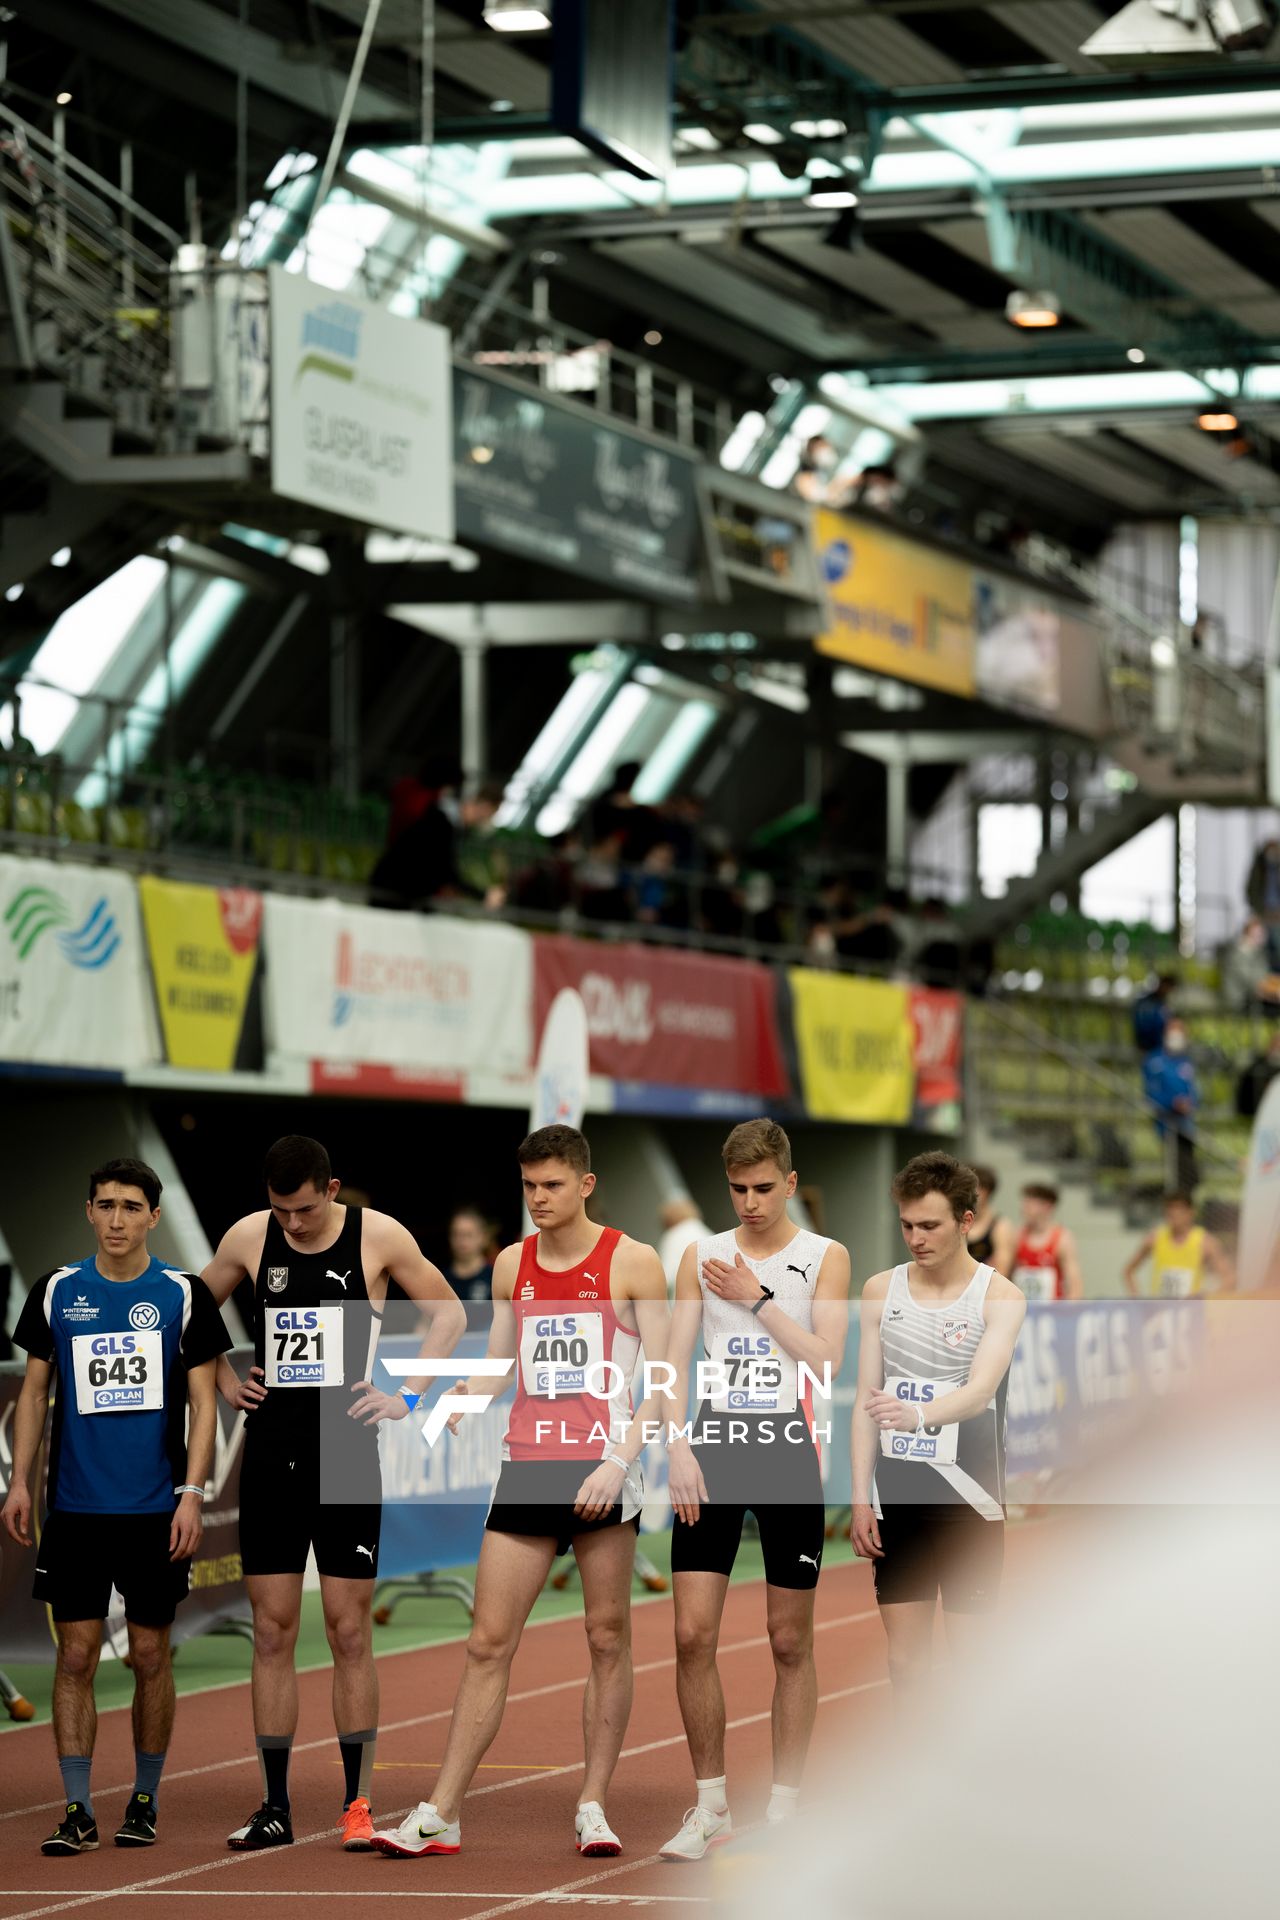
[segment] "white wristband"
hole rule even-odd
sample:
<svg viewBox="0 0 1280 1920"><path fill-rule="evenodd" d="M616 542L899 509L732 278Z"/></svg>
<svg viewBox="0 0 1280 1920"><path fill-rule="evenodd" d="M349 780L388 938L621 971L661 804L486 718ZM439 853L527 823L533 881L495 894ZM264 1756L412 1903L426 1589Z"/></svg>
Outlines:
<svg viewBox="0 0 1280 1920"><path fill-rule="evenodd" d="M603 1462L619 1466L623 1470L624 1483L638 1500L640 1495L632 1479L632 1463L627 1462L624 1457L614 1451L603 1456Z"/></svg>
<svg viewBox="0 0 1280 1920"><path fill-rule="evenodd" d="M203 1500L206 1492L205 1487L192 1484L175 1485L174 1491L176 1495L194 1494Z"/></svg>
<svg viewBox="0 0 1280 1920"><path fill-rule="evenodd" d="M925 1420L922 1406L917 1402L915 1409L917 1416L917 1424L915 1431L917 1434L923 1431L925 1427Z"/></svg>

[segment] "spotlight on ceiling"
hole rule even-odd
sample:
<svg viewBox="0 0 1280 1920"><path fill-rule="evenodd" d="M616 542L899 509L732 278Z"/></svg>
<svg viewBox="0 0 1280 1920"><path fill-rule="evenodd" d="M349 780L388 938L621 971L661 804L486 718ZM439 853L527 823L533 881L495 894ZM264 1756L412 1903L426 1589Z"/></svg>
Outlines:
<svg viewBox="0 0 1280 1920"><path fill-rule="evenodd" d="M1233 432L1237 430L1239 423L1237 416L1228 409L1205 409L1198 417L1197 425L1206 432Z"/></svg>
<svg viewBox="0 0 1280 1920"><path fill-rule="evenodd" d="M1147 355L1142 348L1134 346L1127 350L1126 358L1133 364L1139 366L1145 364Z"/></svg>
<svg viewBox="0 0 1280 1920"><path fill-rule="evenodd" d="M73 96L70 92L65 90L60 92L56 95L55 104L60 107L64 107L71 104Z"/></svg>
<svg viewBox="0 0 1280 1920"><path fill-rule="evenodd" d="M1059 324L1061 315L1060 304L1056 295L1045 290L1027 291L1016 289L1009 294L1006 304L1006 317L1013 325L1028 330L1053 328Z"/></svg>
<svg viewBox="0 0 1280 1920"><path fill-rule="evenodd" d="M538 5L529 0L484 0L483 15L485 24L495 31L516 33L542 31L550 27L551 0L538 0Z"/></svg>
<svg viewBox="0 0 1280 1920"><path fill-rule="evenodd" d="M806 197L806 204L813 207L838 210L856 207L858 203L858 193L831 183L815 187Z"/></svg>
<svg viewBox="0 0 1280 1920"><path fill-rule="evenodd" d="M785 142L773 150L774 162L785 179L794 181L802 179L808 174L809 155L806 149L792 142Z"/></svg>

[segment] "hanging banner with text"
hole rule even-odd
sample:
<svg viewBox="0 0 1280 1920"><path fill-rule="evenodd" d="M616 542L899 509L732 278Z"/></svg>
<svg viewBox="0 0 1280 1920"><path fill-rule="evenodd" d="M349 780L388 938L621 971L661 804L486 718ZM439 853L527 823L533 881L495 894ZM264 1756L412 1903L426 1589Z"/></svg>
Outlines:
<svg viewBox="0 0 1280 1920"><path fill-rule="evenodd" d="M607 946L560 936L535 937L535 1022L540 1028L556 995L567 986L577 990L587 1009L591 1070L623 1084L614 1093L620 1110L659 1110L651 1103L629 1101L625 1083L657 1085L673 1096L661 1110L726 1111L721 1095L749 1095L766 1099L785 1097L788 1089L777 1025L775 978L769 969L759 964L627 944Z"/></svg>
<svg viewBox="0 0 1280 1920"><path fill-rule="evenodd" d="M147 976L136 886L132 878L108 869L0 855L0 1061L116 1071L152 1064L158 1057L159 1047Z"/></svg>
<svg viewBox="0 0 1280 1920"><path fill-rule="evenodd" d="M257 971L262 915L262 896L252 889L181 884L143 875L138 884L166 1059L176 1067L223 1072L261 1064L252 1055L246 1018Z"/></svg>
<svg viewBox="0 0 1280 1920"><path fill-rule="evenodd" d="M819 651L867 669L958 695L972 696L975 690L973 571L967 560L867 522L819 508L814 519L820 578L827 597L827 620L815 643Z"/></svg>
<svg viewBox="0 0 1280 1920"><path fill-rule="evenodd" d="M694 458L544 397L538 390L459 368L454 375L454 471L458 535L600 582L615 589L660 600L691 601L697 597L700 527Z"/></svg>
<svg viewBox="0 0 1280 1920"><path fill-rule="evenodd" d="M912 1119L915 1092L914 1037L908 989L897 984L802 968L788 969L794 1033L804 1106L810 1118L859 1123L906 1124Z"/></svg>
<svg viewBox="0 0 1280 1920"><path fill-rule="evenodd" d="M516 928L439 915L417 915L351 906L344 902L266 897L263 940L266 964L264 1007L268 1047L281 1054L317 1062L316 1091L460 1097L463 1076L479 1068L492 1075L528 1076L532 1054L532 939Z"/></svg>
<svg viewBox="0 0 1280 1920"><path fill-rule="evenodd" d="M424 320L401 317L345 291L338 295L276 265L269 269L271 328L271 482L274 492L348 518L418 537L451 540L455 529L448 452L452 440L450 339L447 330Z"/></svg>

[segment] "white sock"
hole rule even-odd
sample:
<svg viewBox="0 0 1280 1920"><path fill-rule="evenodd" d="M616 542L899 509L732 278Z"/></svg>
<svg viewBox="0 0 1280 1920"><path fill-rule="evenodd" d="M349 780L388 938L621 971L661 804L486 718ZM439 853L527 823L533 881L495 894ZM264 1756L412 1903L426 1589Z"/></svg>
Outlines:
<svg viewBox="0 0 1280 1920"><path fill-rule="evenodd" d="M791 1818L797 1813L800 1788L778 1784L774 1782L772 1786L771 1795L766 1811L766 1821L776 1823Z"/></svg>
<svg viewBox="0 0 1280 1920"><path fill-rule="evenodd" d="M698 1797L697 1806L719 1814L728 1811L725 1791L726 1775L710 1779L695 1779Z"/></svg>

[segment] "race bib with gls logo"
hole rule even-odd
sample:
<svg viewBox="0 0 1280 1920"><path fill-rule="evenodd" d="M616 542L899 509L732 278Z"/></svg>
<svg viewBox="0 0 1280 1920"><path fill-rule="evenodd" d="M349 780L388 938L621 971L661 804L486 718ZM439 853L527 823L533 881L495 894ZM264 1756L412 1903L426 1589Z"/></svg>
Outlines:
<svg viewBox="0 0 1280 1920"><path fill-rule="evenodd" d="M264 1360L267 1386L284 1388L307 1386L330 1387L344 1385L343 1307L339 1304L328 1303L318 1308L265 1308Z"/></svg>
<svg viewBox="0 0 1280 1920"><path fill-rule="evenodd" d="M590 1389L598 1393L608 1391L603 1370L603 1315L598 1312L576 1312L568 1314L530 1314L523 1319L520 1344L520 1373L525 1392L530 1396L547 1398L582 1393Z"/></svg>
<svg viewBox="0 0 1280 1920"><path fill-rule="evenodd" d="M777 1346L768 1333L763 1330L753 1333L721 1334L715 1343L709 1364L719 1372L712 1374L707 1398L711 1408L718 1412L747 1412L792 1413L797 1405L797 1363Z"/></svg>
<svg viewBox="0 0 1280 1920"><path fill-rule="evenodd" d="M81 1415L117 1411L158 1411L164 1407L164 1370L162 1333L157 1330L138 1330L133 1332L76 1335L71 1339L77 1410Z"/></svg>
<svg viewBox="0 0 1280 1920"><path fill-rule="evenodd" d="M893 1394L900 1400L923 1411L926 1424L919 1432L909 1433L892 1430L881 1430L881 1451L886 1457L907 1461L922 1461L944 1465L955 1465L957 1457L958 1423L936 1426L928 1424L930 1404L954 1390L954 1383L940 1382L926 1379L891 1376L885 1381L885 1391Z"/></svg>

